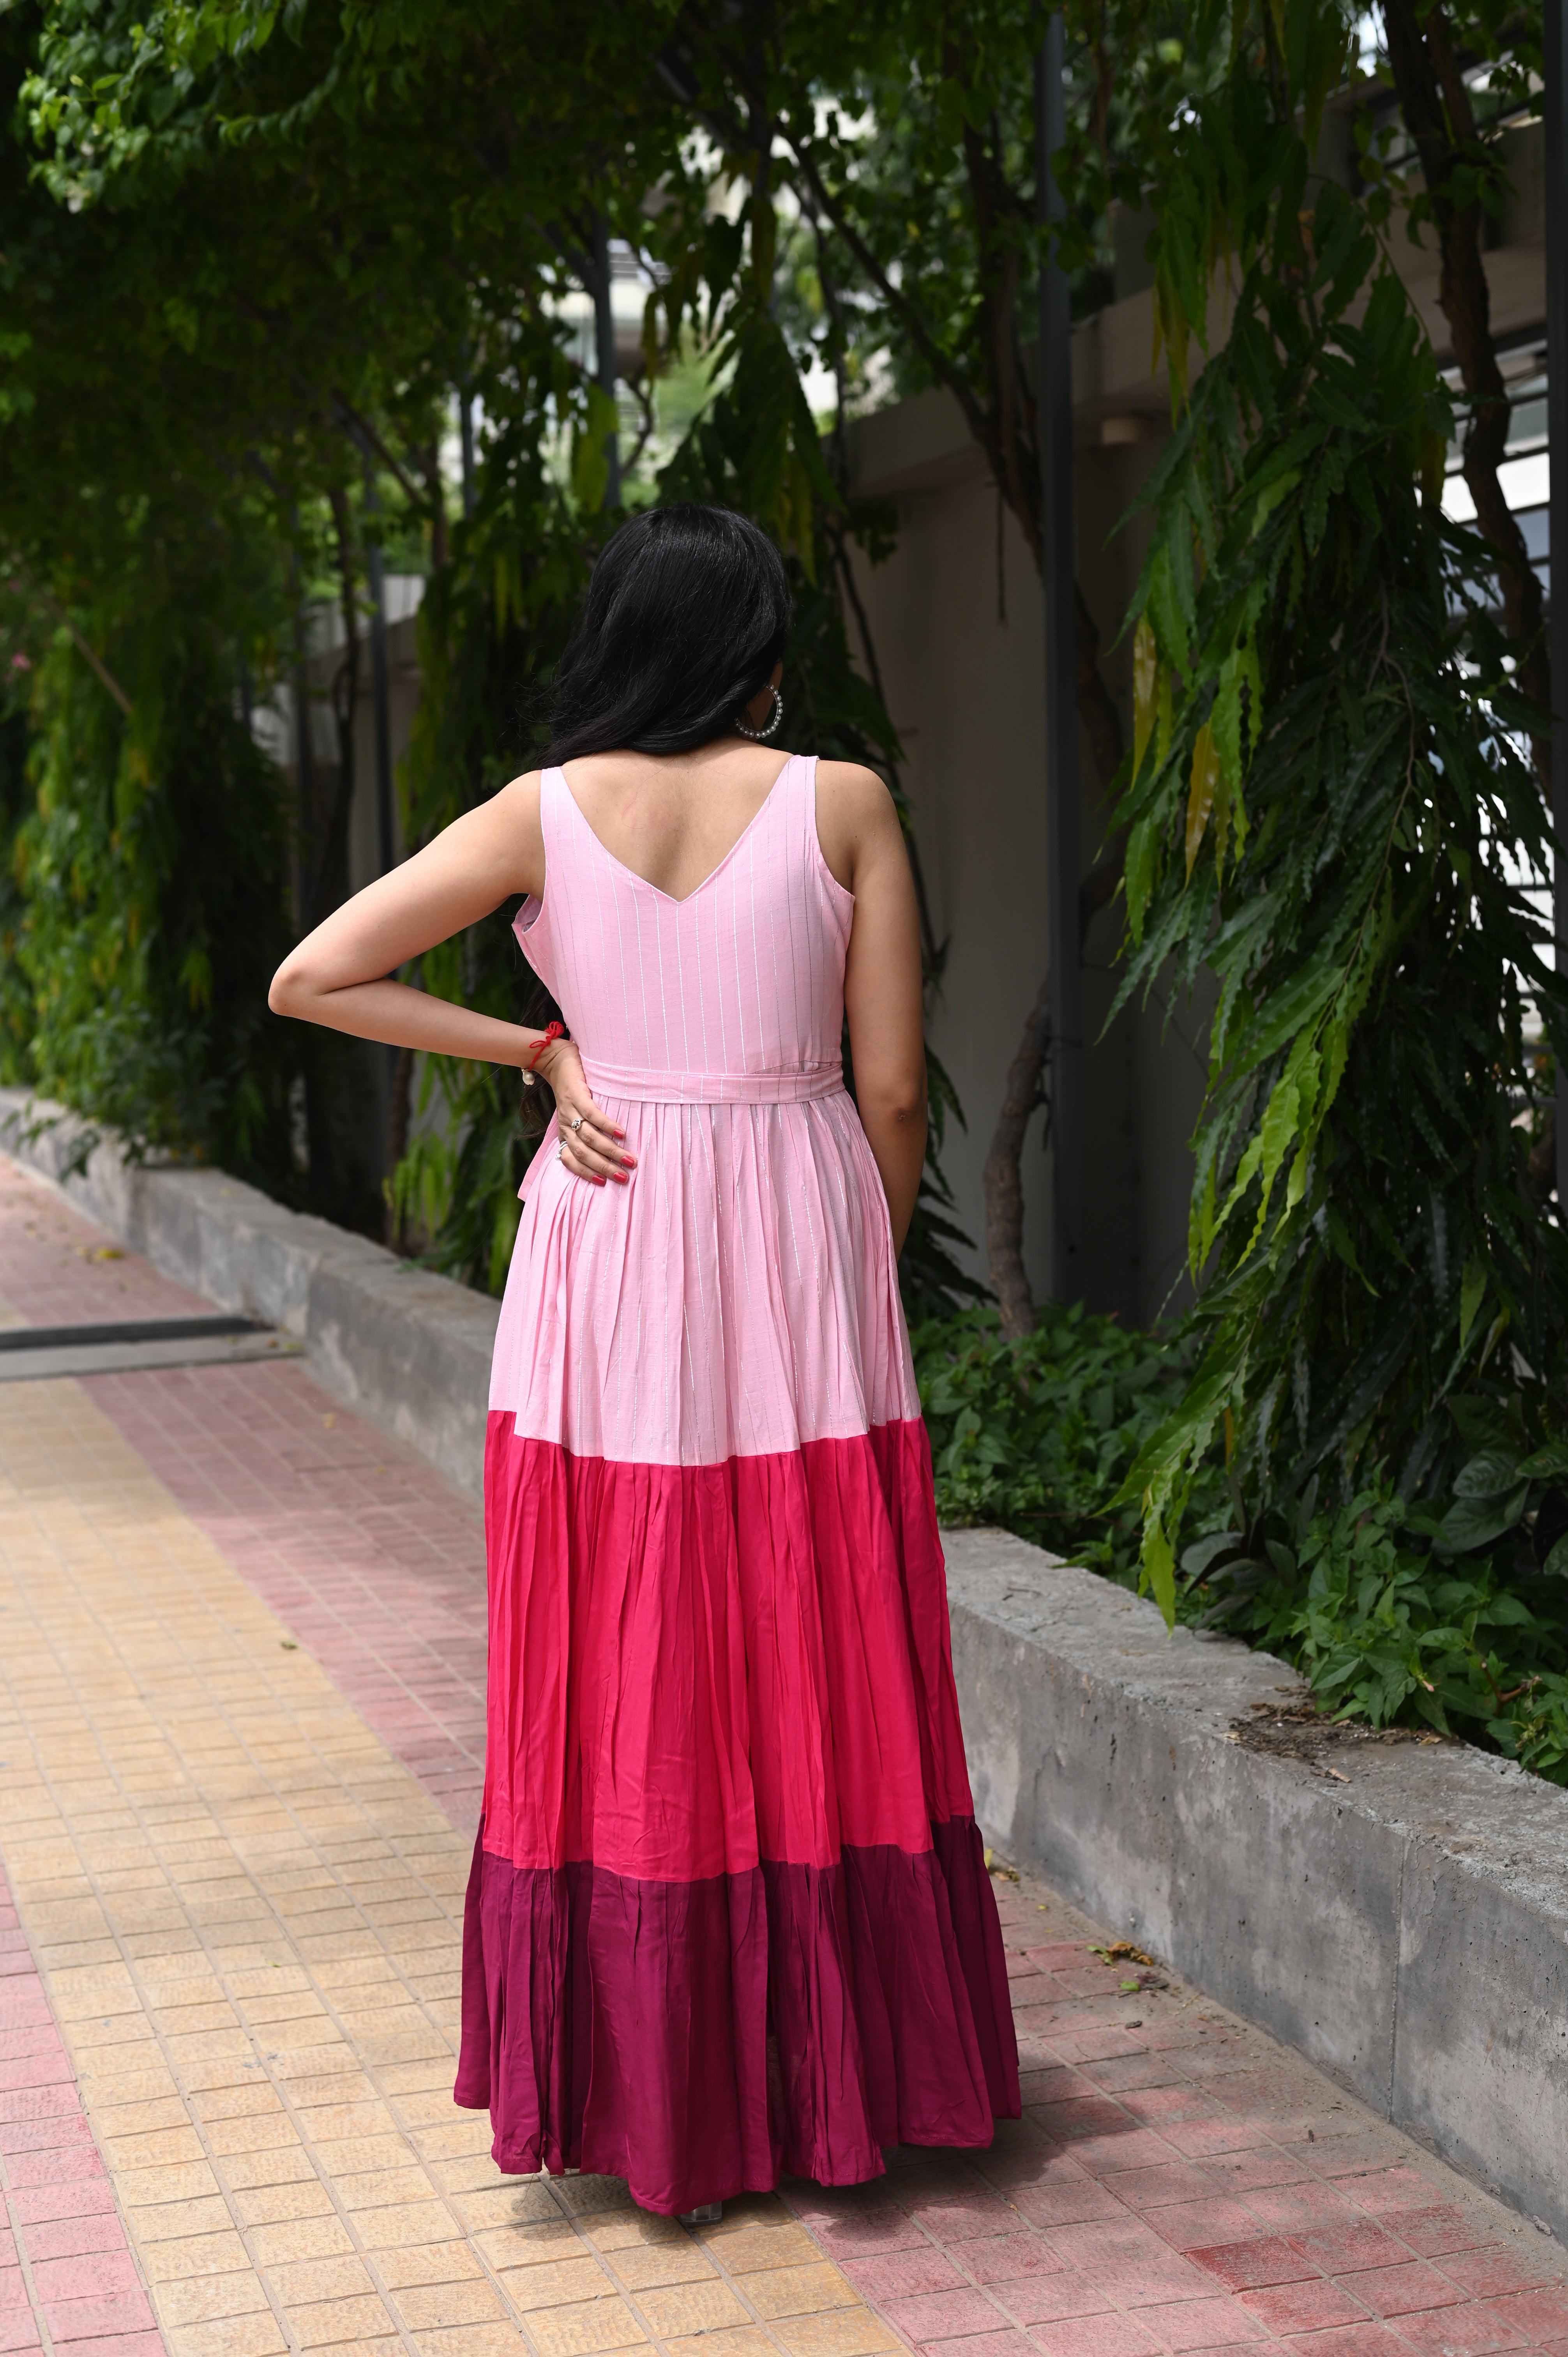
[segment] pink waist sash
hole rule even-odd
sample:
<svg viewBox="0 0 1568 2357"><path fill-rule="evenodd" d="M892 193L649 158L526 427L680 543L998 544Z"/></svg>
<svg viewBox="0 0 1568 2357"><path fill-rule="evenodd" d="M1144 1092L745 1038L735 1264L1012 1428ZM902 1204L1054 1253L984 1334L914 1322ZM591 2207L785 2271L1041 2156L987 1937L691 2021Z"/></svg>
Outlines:
<svg viewBox="0 0 1568 2357"><path fill-rule="evenodd" d="M843 1092L842 1060L805 1069L708 1073L617 1067L584 1056L584 1075L596 1098L616 1098L639 1102L775 1103L821 1099Z"/></svg>

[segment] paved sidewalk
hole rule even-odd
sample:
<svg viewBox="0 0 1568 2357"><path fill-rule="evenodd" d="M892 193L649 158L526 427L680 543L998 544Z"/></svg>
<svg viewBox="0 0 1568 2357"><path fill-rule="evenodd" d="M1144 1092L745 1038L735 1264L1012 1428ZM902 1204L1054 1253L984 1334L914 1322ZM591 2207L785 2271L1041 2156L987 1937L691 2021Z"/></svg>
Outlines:
<svg viewBox="0 0 1568 2357"><path fill-rule="evenodd" d="M1391 2131L1306 2065L1155 1970L1099 1953L1104 1936L1031 1882L999 1882L1026 2072L1026 2115L983 2157L897 2151L878 2185L827 2194L804 2184L730 2206L722 2228L700 2236L634 2211L615 2179L506 2179L488 2158L488 2123L451 2106L458 1925L482 1761L484 1603L479 1519L434 1475L328 1398L296 1361L0 1385L0 1848L24 1938L0 1911L0 2181L12 2233L0 2233L0 2350L93 2357L275 2357L284 2350L584 2357L649 2346L692 2357L868 2357L906 2345L957 2357L1119 2357L1285 2344L1326 2357L1485 2357L1495 2349L1568 2352L1568 2255ZM32 1180L0 1162L0 1316L36 1323L169 1313L191 1298L124 1254Z"/></svg>

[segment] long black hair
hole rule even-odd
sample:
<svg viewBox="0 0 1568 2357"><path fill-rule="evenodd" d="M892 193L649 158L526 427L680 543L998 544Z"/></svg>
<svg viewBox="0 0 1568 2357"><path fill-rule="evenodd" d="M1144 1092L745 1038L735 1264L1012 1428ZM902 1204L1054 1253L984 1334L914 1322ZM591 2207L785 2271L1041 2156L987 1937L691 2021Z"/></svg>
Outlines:
<svg viewBox="0 0 1568 2357"><path fill-rule="evenodd" d="M553 737L543 759L549 766L614 748L667 755L693 750L731 732L744 708L768 682L783 651L791 610L784 564L770 539L749 519L722 507L679 503L646 510L618 529L601 554L557 673L552 705Z"/></svg>

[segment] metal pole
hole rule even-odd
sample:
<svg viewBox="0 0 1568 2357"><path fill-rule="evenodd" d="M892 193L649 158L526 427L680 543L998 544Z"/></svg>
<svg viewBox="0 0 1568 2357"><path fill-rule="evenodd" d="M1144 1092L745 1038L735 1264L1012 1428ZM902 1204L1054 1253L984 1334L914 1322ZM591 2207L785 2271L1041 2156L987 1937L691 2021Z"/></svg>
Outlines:
<svg viewBox="0 0 1568 2357"><path fill-rule="evenodd" d="M458 404L463 513L466 519L472 515L476 495L474 422L472 394L466 388L459 393Z"/></svg>
<svg viewBox="0 0 1568 2357"><path fill-rule="evenodd" d="M364 456L367 573L371 606L371 645L375 779L380 874L389 874L395 858L390 717L390 702L383 559L375 521L379 508L371 457L368 452Z"/></svg>
<svg viewBox="0 0 1568 2357"><path fill-rule="evenodd" d="M1073 442L1070 324L1067 277L1054 261L1054 246L1040 273L1038 370L1045 640L1046 769L1053 1179L1053 1293L1060 1302L1079 1300L1083 1289L1082 1044L1079 901L1079 873ZM1053 223L1064 211L1050 160L1066 142L1063 16L1051 14L1036 65L1035 113L1036 205L1039 221Z"/></svg>
<svg viewBox="0 0 1568 2357"><path fill-rule="evenodd" d="M596 372L598 384L614 401L617 382L612 285L607 224L603 213L595 217L593 263L596 335ZM618 435L612 431L606 443L608 476L605 504L611 509L620 506L621 495Z"/></svg>
<svg viewBox="0 0 1568 2357"><path fill-rule="evenodd" d="M1545 150L1545 221L1549 462L1549 572L1548 645L1552 710L1556 716L1552 734L1552 816L1559 849L1554 857L1553 922L1558 971L1568 969L1568 0L1545 0L1543 118ZM1556 1079L1555 1146L1559 1220L1568 1217L1568 1057L1559 1056Z"/></svg>
<svg viewBox="0 0 1568 2357"><path fill-rule="evenodd" d="M300 533L298 511L296 506L290 509L290 580L293 596L295 650L295 680L296 737L296 783L295 923L302 932L309 928L315 915L310 904L315 856L316 798L309 674L308 614L305 600L298 551Z"/></svg>

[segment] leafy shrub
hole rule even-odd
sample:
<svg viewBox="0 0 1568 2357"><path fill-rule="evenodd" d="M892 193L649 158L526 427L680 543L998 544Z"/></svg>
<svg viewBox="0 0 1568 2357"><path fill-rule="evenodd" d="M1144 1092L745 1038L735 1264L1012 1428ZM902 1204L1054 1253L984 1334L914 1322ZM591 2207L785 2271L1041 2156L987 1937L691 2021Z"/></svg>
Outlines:
<svg viewBox="0 0 1568 2357"><path fill-rule="evenodd" d="M1187 1584L1177 1596L1180 1617L1204 1626L1222 1625L1290 1663L1305 1677L1320 1706L1377 1727L1412 1720L1488 1744L1544 1777L1568 1784L1568 1641L1550 1599L1568 1593L1556 1581L1541 1583L1543 1610L1506 1584L1487 1557L1455 1563L1434 1547L1429 1514L1409 1509L1391 1489L1366 1490L1333 1513L1315 1513L1310 1495L1298 1512L1293 1540L1266 1538L1256 1554L1241 1552L1240 1534L1217 1533L1187 1548L1182 1560Z"/></svg>
<svg viewBox="0 0 1568 2357"><path fill-rule="evenodd" d="M1124 1329L1112 1318L1047 1303L1033 1333L1020 1340L1004 1339L995 1309L975 1308L917 1326L911 1337L920 1395L932 1446L940 1515L948 1524L997 1523L1060 1555L1126 1580L1134 1577L1142 1527L1138 1506L1111 1504L1146 1439L1169 1412L1186 1380L1188 1361L1183 1343Z"/></svg>
<svg viewBox="0 0 1568 2357"><path fill-rule="evenodd" d="M1334 1512L1318 1512L1316 1481L1289 1511L1248 1529L1239 1493L1215 1456L1202 1466L1192 1501L1192 1520L1209 1531L1184 1552L1176 1598L1177 1618L1191 1626L1221 1627L1291 1663L1326 1711L1378 1727L1414 1722L1493 1748L1544 1777L1568 1784L1568 1581L1553 1576L1568 1513L1568 1449L1543 1438L1541 1405L1519 1394L1452 1403L1461 1467L1449 1497L1411 1508L1386 1484L1369 1487ZM1140 1511L1117 1496L1146 1441L1188 1379L1188 1340L1124 1330L1112 1319L1048 1304L1027 1339L1005 1340L993 1308L922 1322L911 1335L920 1395L932 1446L939 1512L947 1525L993 1523L1129 1586L1138 1584Z"/></svg>

